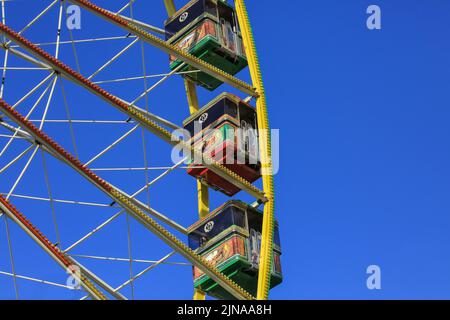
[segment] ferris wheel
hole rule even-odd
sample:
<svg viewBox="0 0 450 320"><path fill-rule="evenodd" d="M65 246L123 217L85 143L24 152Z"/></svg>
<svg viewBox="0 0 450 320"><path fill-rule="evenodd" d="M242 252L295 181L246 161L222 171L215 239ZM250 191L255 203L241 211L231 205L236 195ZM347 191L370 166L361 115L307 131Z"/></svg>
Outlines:
<svg viewBox="0 0 450 320"><path fill-rule="evenodd" d="M0 218L4 226L0 236L0 298L114 299L189 298L203 300L207 298L252 300L269 298L269 290L282 282L280 237L275 214L271 139L264 86L251 28L244 0L184 0L176 3L172 0L159 0L159 4L135 0L108 1L66 0L47 0L30 3L27 8L12 1L0 0L2 15L0 34L2 38L2 79L0 91Z"/></svg>

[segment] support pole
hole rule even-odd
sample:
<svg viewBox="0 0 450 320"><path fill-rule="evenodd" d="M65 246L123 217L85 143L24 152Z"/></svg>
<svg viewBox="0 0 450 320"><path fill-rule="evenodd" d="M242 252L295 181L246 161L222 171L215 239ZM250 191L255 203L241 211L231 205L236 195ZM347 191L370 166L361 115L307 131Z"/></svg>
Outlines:
<svg viewBox="0 0 450 320"><path fill-rule="evenodd" d="M203 292L199 290L195 289L194 294L193 300L206 300L206 294Z"/></svg>
<svg viewBox="0 0 450 320"><path fill-rule="evenodd" d="M175 5L173 0L164 0L164 5L165 3L166 10L169 16L169 17L173 15L176 11Z"/></svg>
<svg viewBox="0 0 450 320"><path fill-rule="evenodd" d="M198 200L198 210L200 219L206 217L210 213L209 200L209 191L208 187L199 180L197 180ZM185 86L188 102L190 113L193 114L199 110L199 105L196 87L194 83L188 79L185 79Z"/></svg>

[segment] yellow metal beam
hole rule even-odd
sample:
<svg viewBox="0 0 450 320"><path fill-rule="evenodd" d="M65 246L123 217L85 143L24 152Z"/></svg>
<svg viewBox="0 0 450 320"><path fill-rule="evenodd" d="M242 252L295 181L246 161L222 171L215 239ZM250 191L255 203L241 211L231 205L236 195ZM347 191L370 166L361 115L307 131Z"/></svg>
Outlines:
<svg viewBox="0 0 450 320"><path fill-rule="evenodd" d="M198 198L198 206L199 218L202 218L209 214L210 211L209 206L209 191L208 187L198 180L197 182ZM185 86L188 102L190 113L193 114L199 110L199 105L196 87L194 83L188 79L185 79ZM172 0L165 0L168 1L174 1Z"/></svg>
<svg viewBox="0 0 450 320"><path fill-rule="evenodd" d="M206 294L203 292L199 290L195 289L194 293L193 300L206 300Z"/></svg>
<svg viewBox="0 0 450 320"><path fill-rule="evenodd" d="M198 180L197 182L198 198L198 211L200 219L205 217L210 213L209 200L209 191L208 187ZM192 114L199 110L199 105L196 87L192 81L185 79L185 86L188 102L190 114ZM173 0L164 0L165 5L167 12L169 16L173 15L177 11ZM206 300L206 294L199 290L195 289L193 300Z"/></svg>
<svg viewBox="0 0 450 320"><path fill-rule="evenodd" d="M260 132L259 139L260 154L262 166L262 171L263 189L268 200L264 207L260 261L257 296L257 300L264 300L268 299L270 286L270 277L272 268L273 250L274 214L274 188L272 158L270 131L264 85L260 68L252 31L249 20L247 11L244 0L235 0L235 4L239 23L241 30L253 85L256 89L258 96L256 104L257 108L257 113L258 127Z"/></svg>
<svg viewBox="0 0 450 320"><path fill-rule="evenodd" d="M164 0L164 5L165 3L166 10L169 16L169 17L173 15L176 11L175 5L173 0Z"/></svg>
<svg viewBox="0 0 450 320"><path fill-rule="evenodd" d="M199 105L196 87L194 83L188 79L185 79L184 84L185 82L185 88L187 96L189 108L190 113L192 114L198 111L199 109Z"/></svg>
<svg viewBox="0 0 450 320"><path fill-rule="evenodd" d="M210 213L209 204L209 190L207 186L200 181L198 179L197 183L198 197L198 204L199 218L201 219L205 217Z"/></svg>

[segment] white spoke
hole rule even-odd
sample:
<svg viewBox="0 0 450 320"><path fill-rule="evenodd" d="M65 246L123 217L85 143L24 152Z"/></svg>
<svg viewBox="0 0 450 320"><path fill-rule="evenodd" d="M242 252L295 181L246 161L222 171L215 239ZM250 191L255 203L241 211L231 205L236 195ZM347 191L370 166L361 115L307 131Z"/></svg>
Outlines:
<svg viewBox="0 0 450 320"><path fill-rule="evenodd" d="M42 100L52 85L52 83L50 83L44 91L38 98L37 100L28 113L25 117L25 119L28 119L39 104ZM19 128L16 128L14 132L12 139L11 137L10 139L0 152L0 157L4 154L13 141L14 139L18 134L20 130ZM42 119L41 118L40 123L44 123L42 122L46 119Z"/></svg>
<svg viewBox="0 0 450 320"><path fill-rule="evenodd" d="M85 255L81 254L71 254L72 257L76 257L89 259L98 260L108 261L121 262L130 262L130 259L128 258L107 257L103 256ZM153 264L158 262L160 260L139 259L133 259L132 262L134 263ZM164 261L163 264L179 266L192 266L192 264L183 262L170 262Z"/></svg>
<svg viewBox="0 0 450 320"><path fill-rule="evenodd" d="M118 15L125 10L131 6L132 6L132 4L137 0L130 0L128 3L115 13L117 14L115 15Z"/></svg>
<svg viewBox="0 0 450 320"><path fill-rule="evenodd" d="M10 50L6 49L5 54L3 66L3 70L1 83L0 92L0 98L3 98L5 82L6 82L6 76L7 66L9 55Z"/></svg>
<svg viewBox="0 0 450 320"><path fill-rule="evenodd" d="M130 103L130 105L134 105L136 103L144 97L148 95L148 93L149 93L160 85L164 82L171 76L173 75L185 65L183 64L182 64L176 68L171 72L165 76L157 82L151 87L143 92L143 93Z"/></svg>
<svg viewBox="0 0 450 320"><path fill-rule="evenodd" d="M112 83L130 81L146 79L164 77L169 75L172 73L161 73L163 74L158 74L143 76L137 76L133 77L121 78L109 80L96 81L93 83L97 84L101 84ZM183 75L196 73L201 72L198 70L188 70L190 71L185 71L173 73L175 75Z"/></svg>
<svg viewBox="0 0 450 320"><path fill-rule="evenodd" d="M66 113L67 119L69 126L70 133L73 146L75 155L78 159L79 158L78 151L75 134L72 121L71 119L70 110L67 97L65 91L63 82L62 78L60 78L61 90Z"/></svg>
<svg viewBox="0 0 450 320"><path fill-rule="evenodd" d="M33 94L40 88L50 79L56 74L52 73L51 73L44 79L33 88L26 94L14 104L13 103L12 108L16 108L17 106L23 102Z"/></svg>
<svg viewBox="0 0 450 320"><path fill-rule="evenodd" d="M89 79L90 80L95 76L102 71L116 60L127 51L135 44L139 41L139 38L136 38L129 44L118 53L109 60L97 70L86 79Z"/></svg>
<svg viewBox="0 0 450 320"><path fill-rule="evenodd" d="M6 76L7 66L9 55L9 49L7 48L5 52L5 54L3 66L3 70L1 83L0 92L0 98L3 98L5 81L6 81ZM1 5L2 18L2 22L5 26L6 24L6 19L5 4L5 0L2 0Z"/></svg>
<svg viewBox="0 0 450 320"><path fill-rule="evenodd" d="M115 141L95 156L90 160L87 162L85 164L86 167L93 163L96 160L102 156L116 146L122 141L130 135L140 127L137 125L120 137Z"/></svg>
<svg viewBox="0 0 450 320"><path fill-rule="evenodd" d="M54 0L51 4L42 11L21 30L17 33L21 34L27 30L29 28L36 22L47 12L60 0ZM9 46L10 41L7 43Z"/></svg>
<svg viewBox="0 0 450 320"><path fill-rule="evenodd" d="M117 40L121 40L133 38L137 38L135 36L131 36L125 35L127 36L116 36L110 37L96 38L82 39L76 40L60 41L60 45L63 45L75 43L93 43L105 41ZM37 45L42 47L43 46L51 46L56 44L56 42L45 42L41 43L34 43ZM17 45L11 45L10 48L19 48L19 46Z"/></svg>
<svg viewBox="0 0 450 320"><path fill-rule="evenodd" d="M42 201L48 201L46 202L52 201L56 203L69 204L86 206L101 207L108 207L117 208L117 206L112 206L109 204L105 204L89 202L71 200L57 199L52 199L28 195L16 194L11 194L10 197L13 198L19 198L31 200ZM7 193L0 193L1 194L5 195Z"/></svg>
<svg viewBox="0 0 450 320"><path fill-rule="evenodd" d="M138 20L115 13L115 14L123 19L128 21L131 22L136 25L144 28L150 31L164 35L165 33L166 32L162 29L149 24ZM111 11L108 12L112 13Z"/></svg>
<svg viewBox="0 0 450 320"><path fill-rule="evenodd" d="M8 272L0 271L0 275L10 276L13 277L17 277L15 278L26 280L43 284L58 287L73 290L77 290L72 287L66 285L60 284L53 282L35 278L21 275L9 273Z"/></svg>
<svg viewBox="0 0 450 320"><path fill-rule="evenodd" d="M14 137L13 135L1 134L0 133L0 137L5 138L10 138L19 139L23 139L20 137Z"/></svg>
<svg viewBox="0 0 450 320"><path fill-rule="evenodd" d="M129 216L130 215L126 214L127 234L127 245L129 261L129 279L131 280L133 277L133 266L132 249L131 232L130 225ZM131 283L131 295L133 301L134 299L134 283Z"/></svg>
<svg viewBox="0 0 450 320"><path fill-rule="evenodd" d="M1 169L0 170L0 174L7 170L10 167L15 163L18 161L30 151L33 147L33 145L30 145L30 146L17 156L11 161Z"/></svg>
<svg viewBox="0 0 450 320"><path fill-rule="evenodd" d="M31 67L7 67L2 69L6 70L21 71L30 71L34 70L37 71L48 70L52 70L47 68Z"/></svg>
<svg viewBox="0 0 450 320"><path fill-rule="evenodd" d="M70 251L83 242L105 227L110 223L120 216L125 210L122 210L118 212L88 233L70 246L64 250L64 252L68 252Z"/></svg>
<svg viewBox="0 0 450 320"><path fill-rule="evenodd" d="M171 257L177 252L173 251L172 252L168 254L164 257L150 266L145 269L139 273L131 279L125 282L113 290L117 291L121 289L126 286L132 282L133 282L144 275L144 274L153 269L159 265L163 263Z"/></svg>
<svg viewBox="0 0 450 320"><path fill-rule="evenodd" d="M13 185L8 193L6 197L7 201L9 199L11 195L14 191L23 177L30 165L36 154L39 149L39 146L35 146L33 151L26 164L18 177L15 181Z"/></svg>
<svg viewBox="0 0 450 320"><path fill-rule="evenodd" d="M135 121L117 120L76 120L56 119L48 119L43 122L48 123L63 123L84 124L133 124L134 122ZM31 122L40 122L43 120L41 119L32 119Z"/></svg>
<svg viewBox="0 0 450 320"><path fill-rule="evenodd" d="M163 263L171 257L177 252L173 251L171 252L159 260L139 273L131 279L128 280L113 290L117 292L126 286L133 282L144 275L144 274L153 269L159 265ZM81 300L85 300L87 297L88 296L84 296Z"/></svg>
<svg viewBox="0 0 450 320"><path fill-rule="evenodd" d="M114 171L118 172L125 171L136 171L155 170L167 170L173 168L173 166L156 166L154 167L139 167L119 168L91 168L91 171L110 171L114 172ZM176 169L187 169L190 167L186 166L177 166ZM200 166L199 166L196 168L205 168Z"/></svg>
<svg viewBox="0 0 450 320"><path fill-rule="evenodd" d="M8 219L5 214L3 216L5 224L5 229L7 238L8 248L10 258L10 262L12 274L13 282L15 293L16 299L19 299L19 291L17 283L15 268L14 256L12 248L12 244L11 241L9 224Z"/></svg>
<svg viewBox="0 0 450 320"><path fill-rule="evenodd" d="M52 192L47 166L45 156L45 152L41 149L42 162L45 180L46 185L49 198L50 207L51 211L51 214L54 226L56 238L57 240L58 246L61 246L61 238L59 228L57 223L57 219L56 214Z"/></svg>

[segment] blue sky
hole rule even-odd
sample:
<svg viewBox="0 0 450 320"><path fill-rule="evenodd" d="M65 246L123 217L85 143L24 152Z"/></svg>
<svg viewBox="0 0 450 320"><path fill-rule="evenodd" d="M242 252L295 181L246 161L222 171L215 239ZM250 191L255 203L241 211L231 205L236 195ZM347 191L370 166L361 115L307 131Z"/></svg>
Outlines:
<svg viewBox="0 0 450 320"><path fill-rule="evenodd" d="M257 5L247 1L267 90L271 126L280 130L280 170L276 177L276 211L280 226L285 282L270 293L273 299L450 299L449 210L450 153L448 146L450 47L448 40L450 3L442 0L420 1L329 1L296 1L285 8L267 0L260 0ZM150 190L150 204L186 226L196 221L195 182L181 169ZM193 293L189 267L163 265L151 271L135 284L135 297L189 299ZM10 225L17 273L63 283L66 277L17 227ZM66 247L119 210L63 205L55 205L63 246ZM109 203L106 198L67 168L46 156L54 197ZM126 219L122 217L73 252L103 256L128 257ZM181 78L173 78L149 96L149 109L179 124L188 114ZM81 158L85 161L132 127L109 125L76 125L75 130ZM88 93L65 81L72 119L123 119L122 115ZM119 40L96 45L76 44L82 73L89 75L131 40ZM143 166L142 137L139 131L101 160L93 167ZM133 221L131 225L133 258L158 259L168 252L168 248ZM7 23L18 31L51 1L16 0L7 4ZM41 71L29 72L12 71L6 76L5 99L12 104L47 74ZM141 47L138 45L95 79L102 80L142 74ZM52 239L57 239L48 204L13 198L13 202ZM19 280L20 295L25 298L80 298L80 293ZM83 11L82 29L73 32L76 39L125 34L118 29ZM42 170L42 160L39 154L15 193L47 196ZM116 286L127 279L128 263L79 259ZM25 36L36 42L55 41L57 12L54 7L43 20L26 32ZM166 16L162 2L137 0L134 12L137 18L162 27ZM150 166L168 165L170 148L146 133L147 148ZM142 173L107 173L101 175L130 193L146 182ZM146 45L146 67L149 74L168 72L167 56ZM118 85L104 84L104 88L130 100L143 91L143 83L138 81ZM73 153L69 130L65 125L47 124L43 128ZM373 264L381 266L383 289L372 291L366 288L366 268ZM368 30L366 8L372 4L378 4L382 11L382 30ZM3 220L0 235L0 271L11 271ZM0 192L8 191L26 160L0 176ZM57 120L66 116L59 84L48 118ZM0 299L14 299L12 280L0 275ZM212 93L199 89L200 99L203 105L224 90L236 92L225 85ZM61 51L61 59L74 68L75 62L71 46L66 44ZM98 0L98 4L116 11L127 2ZM2 166L27 146L22 141L1 162ZM228 198L213 192L212 205L216 208ZM27 65L19 59L11 57L10 66ZM146 264L134 264L134 274L143 269ZM23 114L30 108L31 102L18 108ZM62 39L69 40L68 30L63 30ZM248 196L239 194L238 198L251 202ZM249 81L245 70L238 76ZM47 45L46 50L54 53L54 47ZM42 114L42 104L35 114ZM183 261L178 256L171 261ZM123 293L132 294L128 287Z"/></svg>

